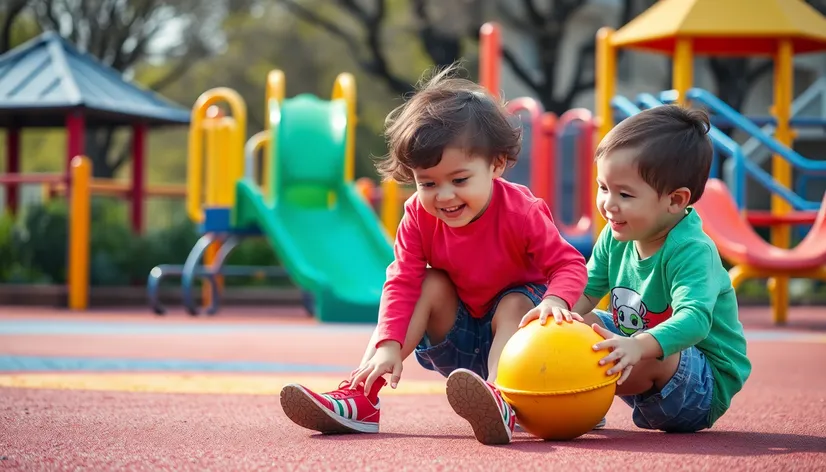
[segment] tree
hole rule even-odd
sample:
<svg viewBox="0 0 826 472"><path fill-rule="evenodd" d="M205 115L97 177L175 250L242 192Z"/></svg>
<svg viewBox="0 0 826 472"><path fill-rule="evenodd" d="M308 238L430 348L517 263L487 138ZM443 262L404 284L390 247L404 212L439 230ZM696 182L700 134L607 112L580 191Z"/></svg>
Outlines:
<svg viewBox="0 0 826 472"><path fill-rule="evenodd" d="M0 34L0 52L11 48L11 33L15 23L28 14L33 16L40 30L52 30L128 78L132 75L136 66L149 61L170 64L166 73L146 87L158 91L177 80L193 63L205 57L220 46L220 35L215 35L226 8L222 3L202 2L195 0L10 0L6 2ZM131 156L128 139L115 146L115 127L104 127L99 129L88 129L86 139L86 150L93 163L94 175L98 177L112 177L118 169ZM160 38L174 36L172 42L160 43Z"/></svg>
<svg viewBox="0 0 826 472"><path fill-rule="evenodd" d="M561 113L568 109L580 93L594 87L593 73L595 46L593 38L582 46L579 51L573 79L565 92L559 97L554 92L559 82L568 78L560 75L559 67L566 27L577 13L588 4L588 0L552 0L548 3L535 0L491 0L456 0L449 2L438 0L407 0L406 6L415 20L411 26L420 45L435 66L443 66L467 56L464 45L478 46L479 29L485 20L501 18L506 25L529 35L541 53L539 59L539 74L535 74L507 48L502 49L504 61L525 84L536 94L547 110ZM326 16L318 12L313 3L297 0L277 0L298 17L323 29L346 43L362 68L384 81L394 91L402 95L410 91L416 78L403 76L392 70L387 61L388 52L382 45L382 39L391 27L387 16L388 0L358 2L354 0L338 0L334 2L338 11ZM643 9L652 4L654 0L623 0L620 24L624 24ZM332 19L344 15L354 19L357 27L348 29ZM595 27L591 36L595 39Z"/></svg>
<svg viewBox="0 0 826 472"><path fill-rule="evenodd" d="M361 68L384 81L394 93L405 94L411 91L416 78L406 76L394 70L390 64L389 55L393 53L387 50L384 41L392 28L389 11L395 2L384 0L359 1L355 0L333 0L334 10L328 15L322 14L313 2L295 0L276 0L299 18L322 29L346 44ZM469 36L476 35L481 24L482 0L454 0L447 2L440 0L404 0L415 21L409 26L413 29L421 47L436 67L449 65L463 56L463 41ZM340 17L346 18L354 26L344 27Z"/></svg>
<svg viewBox="0 0 826 472"><path fill-rule="evenodd" d="M6 0L5 4L0 9L0 55L13 48L15 44L13 40L13 28L19 23L18 19L24 15L26 7L28 6L29 0Z"/></svg>
<svg viewBox="0 0 826 472"><path fill-rule="evenodd" d="M507 48L503 48L503 59L521 81L531 89L542 102L546 110L560 114L571 108L577 95L595 87L594 67L596 28L591 32L589 40L582 44L576 54L577 60L573 72L573 78L564 92L559 97L555 92L560 81L566 82L559 69L564 45L563 39L568 32L568 25L577 24L572 21L577 14L588 5L589 0L552 0L548 3L535 0L522 0L518 3L511 1L498 1L497 8L498 13L506 24L529 35L535 44L535 50L541 51L538 58L540 74L535 74L526 66ZM624 25L656 0L622 0L618 25ZM621 60L622 51L617 60Z"/></svg>

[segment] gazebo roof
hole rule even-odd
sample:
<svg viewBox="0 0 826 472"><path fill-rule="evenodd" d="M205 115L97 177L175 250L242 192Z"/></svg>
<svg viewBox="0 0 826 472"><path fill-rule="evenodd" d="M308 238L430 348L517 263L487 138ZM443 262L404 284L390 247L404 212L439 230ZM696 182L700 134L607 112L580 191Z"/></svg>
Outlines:
<svg viewBox="0 0 826 472"><path fill-rule="evenodd" d="M137 122L143 122L150 126L173 125L187 125L190 121L189 110L164 98L158 94L127 81L114 69L103 64L90 55L79 51L70 43L55 33L47 32L0 56L0 128L14 125L24 127L64 127L67 111L82 108L88 126L103 125L130 125Z"/></svg>
<svg viewBox="0 0 826 472"><path fill-rule="evenodd" d="M674 51L676 38L693 38L693 53L699 55L731 55L744 56L774 54L777 50L777 42L781 39L792 39L795 54L826 50L826 18L802 0L661 0L621 28L612 37L612 44L625 48L670 54Z"/></svg>

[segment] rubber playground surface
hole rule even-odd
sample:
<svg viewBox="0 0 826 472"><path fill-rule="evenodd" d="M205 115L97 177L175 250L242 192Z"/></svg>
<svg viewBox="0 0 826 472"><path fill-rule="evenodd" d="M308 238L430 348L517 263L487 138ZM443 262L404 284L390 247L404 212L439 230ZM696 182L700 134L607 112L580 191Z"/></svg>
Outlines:
<svg viewBox="0 0 826 472"><path fill-rule="evenodd" d="M754 370L744 389L734 400L731 410L709 431L693 434L668 434L638 429L630 419L630 408L617 399L607 415L608 427L568 442L545 442L517 432L511 445L494 447L477 444L467 423L453 413L444 394L444 379L419 367L414 358L408 359L398 390L383 389L381 434L324 436L293 425L282 412L277 394L284 384L297 381L321 390L333 389L360 358L373 327L365 325L321 325L304 315L299 308L253 309L227 308L214 318L192 318L174 309L167 317L155 317L146 310L94 311L81 315L59 310L0 306L0 470L497 470L660 470L826 470L826 374L821 361L826 357L826 307L792 307L789 325L779 328L772 326L768 308L742 308Z"/></svg>

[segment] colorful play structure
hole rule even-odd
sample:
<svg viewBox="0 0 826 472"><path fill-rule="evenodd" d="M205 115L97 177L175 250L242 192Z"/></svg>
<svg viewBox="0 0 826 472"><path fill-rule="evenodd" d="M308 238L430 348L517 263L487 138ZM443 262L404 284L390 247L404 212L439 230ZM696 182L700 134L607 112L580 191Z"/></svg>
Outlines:
<svg viewBox="0 0 826 472"><path fill-rule="evenodd" d="M95 178L89 183L92 193L122 198L129 201L132 230L138 234L144 230L146 197L183 197L185 190L183 185L146 185L146 140L149 129L161 126L179 126L189 124L186 110L150 92L123 80L120 75L53 32L45 32L0 57L0 105L1 125L7 129L7 173L0 180L6 187L6 205L13 214L18 208L20 185L41 184L46 196L66 193L71 159L85 153L86 128L104 125L132 128L131 146L132 168L130 180ZM64 127L67 133L65 178L59 181L43 180L36 174L21 174L20 133L23 128L55 128ZM119 97L117 104L109 97Z"/></svg>
<svg viewBox="0 0 826 472"><path fill-rule="evenodd" d="M283 270L269 275L287 275L306 294L305 303L309 311L323 322L375 322L386 268L393 259L391 236L354 182L356 85L353 75L344 72L337 77L329 101L306 93L286 99L284 74L276 69L268 75L266 93L267 129L256 134L245 143L246 105L234 90L224 88L212 89L201 95L193 107L190 133L187 208L191 219L198 224L202 235L182 267L158 266L150 273L148 287L150 302L157 313L164 313L156 295L160 280L165 274L181 275L186 308L193 315L200 311L192 294L195 277L206 281L209 314L214 314L219 308L220 277L234 274L221 265L236 244L246 237L266 237L283 265ZM210 109L220 102L228 103L232 116L208 116ZM396 218L388 227L395 228L399 217L389 208L383 211L385 218ZM261 149L265 149L260 172L255 157ZM394 194L396 185L388 183L384 186L386 194Z"/></svg>
<svg viewBox="0 0 826 472"><path fill-rule="evenodd" d="M182 126L189 122L187 111L155 94L123 80L120 74L79 50L54 32L46 32L0 56L0 127L6 128L6 172L0 176L0 186L5 186L6 210L14 215L18 213L21 187L28 185L40 186L45 198L62 195L68 198L70 213L68 235L67 300L70 309L83 310L88 307L89 287L89 239L90 199L93 194L128 199L133 232L143 232L145 219L145 201L148 196L181 198L186 191L183 185L147 185L145 177L146 137L150 129L165 126ZM86 155L86 128L102 125L131 128L132 171L130 180L92 178L92 163ZM66 130L65 170L58 173L21 173L21 133L26 128L62 128ZM117 103L110 97L118 97Z"/></svg>
<svg viewBox="0 0 826 472"><path fill-rule="evenodd" d="M825 118L792 117L793 54L826 50L826 19L800 0L662 0L619 30L604 27L597 32L596 113L576 108L557 117L528 96L508 101L508 108L523 119L525 143L520 161L507 177L528 186L551 206L564 236L586 256L605 222L593 216L594 146L618 121L648 108L670 103L703 107L711 111L715 160L725 159L732 176L727 186L715 171L702 198L695 206L722 256L733 266L730 272L735 289L747 278L768 278L775 323L787 321L789 278L826 279L826 201L809 200L800 191L800 181L826 177L826 162L804 158L792 148L797 127L826 128ZM283 72L274 69L267 76L265 95L266 128L246 140L246 104L236 92L227 88L212 89L201 95L185 118L176 115L173 121L190 123L186 203L188 215L202 233L183 266L161 265L150 271L147 290L151 307L159 315L165 310L157 298L162 277L180 276L188 313L218 312L224 277L258 274L288 278L301 289L307 310L323 322L375 322L385 268L393 258L391 245L409 189L387 181L378 186L366 178L354 180L356 103L355 79L345 72L337 77L329 101L308 94L285 98ZM20 59L39 56L45 63L69 66L38 69L61 79L52 101L58 113L47 120L18 100L15 118L0 123L8 129L8 173L0 178L13 211L19 185L35 182L68 196L71 204L68 298L71 309L85 309L88 304L89 195L96 192L132 197L133 229L142 230L143 197L152 192L142 178L143 129L155 123L169 122L170 105L140 89L126 87L108 70L99 74L112 92L144 102L144 115L115 110L83 87L79 97L74 65L87 67L90 60L56 35L46 34L0 58L0 81L19 80L10 90L27 91L20 81L32 72L19 68L38 61ZM745 117L709 92L693 86L693 58L698 55L774 56L774 102L770 117ZM116 118L135 127L133 182L126 183L92 179L90 159L83 157L83 125ZM630 99L616 94L616 53L621 47L673 56L673 90L642 94ZM61 126L68 129L66 174L24 175L19 173L19 129L24 126ZM499 27L490 22L480 29L480 83L497 95L499 91L501 52ZM232 267L224 264L231 251L246 237L266 238L282 263L282 267ZM772 153L771 173L763 170L721 127L738 129ZM749 209L747 203L747 178L771 193L771 211ZM771 242L766 242L752 228L770 226ZM27 82L31 93L44 95L35 85L52 83L45 80ZM791 227L797 227L802 240L793 247ZM180 189L155 189L159 195L178 195ZM198 280L202 281L200 302L194 291Z"/></svg>
<svg viewBox="0 0 826 472"><path fill-rule="evenodd" d="M782 324L787 320L789 278L826 278L826 201L810 201L793 192L793 170L802 175L826 177L826 162L806 159L792 149L795 125L826 127L826 119L795 123L791 113L793 94L793 54L826 50L826 19L802 0L662 0L618 30L603 27L597 34L597 108L600 140L611 129L615 121L663 103L702 106L712 114L712 125L724 121L757 140L773 152L771 175L745 157L741 147L714 125L710 133L716 152L734 160L734 186L730 191L720 179L712 178L696 208L704 222L705 229L718 246L721 256L733 265L730 273L735 289L747 278L768 278L774 321ZM774 137L760 129L755 119L740 114L709 92L693 86L693 60L696 55L765 56L774 57L774 102L770 120L760 119L760 124L771 123L774 128ZM616 50L626 48L673 56L673 89L656 95L640 93L635 102L615 94ZM772 194L770 212L759 212L746 207L746 177L750 177ZM791 225L812 225L805 239L791 248ZM771 226L771 244L765 242L752 228L758 224ZM598 233L605 224L597 219L594 229Z"/></svg>
<svg viewBox="0 0 826 472"><path fill-rule="evenodd" d="M68 241L66 283L68 308L72 310L87 310L89 297L90 241L91 198L93 192L92 163L88 157L80 155L70 159L67 173L48 173L12 175L8 174L0 177L0 184L17 185L24 183L33 183L45 185L62 186L68 189L67 195L69 202Z"/></svg>
<svg viewBox="0 0 826 472"><path fill-rule="evenodd" d="M524 131L523 142L523 151L517 163L505 176L510 180L528 186L536 196L545 200L555 216L555 222L564 238L575 247L587 258L590 254L594 239L592 228L593 211L592 158L593 140L596 124L590 111L582 108L568 110L560 116L545 110L540 102L531 97L519 97L506 102L508 110L521 117ZM502 51L500 26L494 22L487 22L480 29L479 83L496 96L500 97Z"/></svg>

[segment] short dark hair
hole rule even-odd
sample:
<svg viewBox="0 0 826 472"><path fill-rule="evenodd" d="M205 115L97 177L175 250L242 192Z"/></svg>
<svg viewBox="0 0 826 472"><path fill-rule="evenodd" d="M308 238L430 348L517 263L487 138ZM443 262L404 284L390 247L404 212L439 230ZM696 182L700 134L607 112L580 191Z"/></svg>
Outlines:
<svg viewBox="0 0 826 472"><path fill-rule="evenodd" d="M709 176L713 154L712 144L708 134L710 127L709 115L703 110L686 108L676 105L665 105L645 110L624 120L615 126L602 140L595 153L595 160L599 160L614 151L632 148L637 151L638 170L641 178L658 192L662 196L682 187L688 188L692 194L688 205L695 203L702 195Z"/></svg>
<svg viewBox="0 0 826 472"><path fill-rule="evenodd" d="M503 157L507 166L514 165L521 148L522 129L517 119L508 113L503 102L495 98L483 87L467 79L456 77L457 66L455 63L441 70L435 69L432 77L423 76L416 87L416 93L406 102L392 111L385 120L385 135L390 155L377 163L377 169L382 176L403 183L414 181L413 169L437 166L446 147L457 146L471 154L484 156L490 162Z"/></svg>

